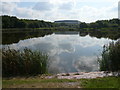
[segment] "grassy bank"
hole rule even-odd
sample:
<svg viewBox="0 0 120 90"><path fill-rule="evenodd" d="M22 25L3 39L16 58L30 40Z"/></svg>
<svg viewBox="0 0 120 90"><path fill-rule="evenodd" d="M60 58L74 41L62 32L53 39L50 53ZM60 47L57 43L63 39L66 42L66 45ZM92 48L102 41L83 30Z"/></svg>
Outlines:
<svg viewBox="0 0 120 90"><path fill-rule="evenodd" d="M52 78L54 79L47 79L43 78L45 79L38 77L33 77L35 78L31 77L33 78L19 78L7 79L3 79L3 85L2 83L4 89L5 88L66 88L70 87L71 88L75 88L79 86L79 84L78 80L74 80L62 79ZM74 85L71 85L72 84Z"/></svg>
<svg viewBox="0 0 120 90"><path fill-rule="evenodd" d="M54 78L50 79L46 79L42 77L43 78L39 77L38 77L20 78L22 77L18 78L20 77L16 78L8 79L3 79L3 88L120 88L120 77L106 77L102 78L90 79L77 79L79 80L73 79L60 79Z"/></svg>
<svg viewBox="0 0 120 90"><path fill-rule="evenodd" d="M88 88L120 88L120 77L106 77L102 78L90 79L82 79L81 82L81 87Z"/></svg>
<svg viewBox="0 0 120 90"><path fill-rule="evenodd" d="M13 49L9 49L10 48L6 49L3 49L2 52L2 73L3 77L19 76L34 75L47 73L47 65L48 57L47 55L42 53L38 51L33 51L29 49L27 49L27 48L21 51Z"/></svg>

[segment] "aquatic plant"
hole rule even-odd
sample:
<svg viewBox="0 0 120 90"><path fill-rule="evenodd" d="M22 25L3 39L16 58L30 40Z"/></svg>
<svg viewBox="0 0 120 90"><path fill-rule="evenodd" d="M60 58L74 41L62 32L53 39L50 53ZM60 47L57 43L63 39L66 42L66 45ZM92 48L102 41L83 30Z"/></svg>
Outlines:
<svg viewBox="0 0 120 90"><path fill-rule="evenodd" d="M33 51L29 49L26 48L23 50L22 51L8 48L7 50L5 49L2 50L2 73L3 77L6 76L11 76L30 75L42 74L47 73L47 67L48 55L44 54L41 52L37 51Z"/></svg>
<svg viewBox="0 0 120 90"><path fill-rule="evenodd" d="M101 60L99 57L99 63L101 72L102 71L110 71L114 72L118 71L116 72L120 71L120 40L116 41L118 42L112 42L108 44L110 45L104 45L103 50L101 56L102 56Z"/></svg>

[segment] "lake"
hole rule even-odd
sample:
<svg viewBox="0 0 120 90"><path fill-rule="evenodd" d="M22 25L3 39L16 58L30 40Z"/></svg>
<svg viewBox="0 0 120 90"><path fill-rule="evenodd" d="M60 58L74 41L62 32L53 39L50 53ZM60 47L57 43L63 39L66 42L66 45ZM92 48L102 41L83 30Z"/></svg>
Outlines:
<svg viewBox="0 0 120 90"><path fill-rule="evenodd" d="M107 44L113 40L106 38L100 38L92 37L88 34L76 32L77 31L72 32L68 31L70 32L65 31L67 32L55 32L41 36L33 37L28 37L28 39L19 39L19 40L15 42L11 42L8 44L4 44L3 47L9 46L10 48L19 49L21 50L27 47L28 48L34 50L42 51L43 53L47 53L49 56L49 64L48 62L49 73L57 73L80 72L89 72L98 71L99 69L98 60L97 62L97 57L101 55L103 45ZM11 33L11 38L13 36ZM8 37L9 39L10 37L10 36ZM37 32L36 34L38 34ZM7 38L7 36L5 37ZM15 36L14 37L15 39ZM5 40L4 41L5 43Z"/></svg>

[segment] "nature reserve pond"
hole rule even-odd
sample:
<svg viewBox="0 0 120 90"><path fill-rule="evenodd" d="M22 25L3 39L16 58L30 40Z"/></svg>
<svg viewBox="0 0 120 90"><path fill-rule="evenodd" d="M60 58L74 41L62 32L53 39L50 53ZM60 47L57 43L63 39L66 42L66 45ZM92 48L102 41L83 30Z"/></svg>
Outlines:
<svg viewBox="0 0 120 90"><path fill-rule="evenodd" d="M49 72L52 73L75 72L87 72L98 71L99 69L97 58L98 55L99 57L102 50L103 45L107 44L113 40L106 38L100 38L92 37L89 35L83 35L78 32L73 31L75 32L73 32L53 32L52 34L48 34L41 37L33 37L28 39L20 40L19 41L15 43L16 42L9 44L4 44L3 47L9 46L10 48L19 49L21 50L27 47L28 48L34 50L42 51L43 53L47 53L49 57Z"/></svg>

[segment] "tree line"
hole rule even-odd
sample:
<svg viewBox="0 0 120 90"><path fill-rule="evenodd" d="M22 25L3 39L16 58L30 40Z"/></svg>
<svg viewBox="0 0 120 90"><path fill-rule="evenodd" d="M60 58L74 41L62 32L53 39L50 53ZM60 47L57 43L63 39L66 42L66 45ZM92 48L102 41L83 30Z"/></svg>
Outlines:
<svg viewBox="0 0 120 90"><path fill-rule="evenodd" d="M38 20L24 19L18 19L17 17L13 16L12 16L5 15L1 16L0 17L2 17L2 28L43 28L58 27L58 28L61 27L74 28L85 29L90 28L88 29L92 28L94 29L109 28L118 28L120 21L118 18L116 18L109 20L99 20L95 22L89 23L81 22L81 23L77 25L71 24L62 23L58 24L50 22L47 22L42 20Z"/></svg>
<svg viewBox="0 0 120 90"><path fill-rule="evenodd" d="M22 19L18 19L17 17L13 16L4 15L2 16L0 16L0 19L2 17L2 28L40 28L49 27L53 27L53 23L49 22L46 22L42 20L36 20Z"/></svg>
<svg viewBox="0 0 120 90"><path fill-rule="evenodd" d="M86 23L84 22L80 23L80 26L78 27L83 28L97 28L95 29L102 28L116 28L117 27L118 29L118 24L120 24L120 20L117 18L113 18L115 19L105 20L99 20L95 22L90 23Z"/></svg>
<svg viewBox="0 0 120 90"><path fill-rule="evenodd" d="M109 38L114 40L118 40L116 39L120 38L120 27L119 23L120 25L120 20L116 18L117 19L105 20L99 20L95 22L89 23L83 23L85 22L80 23L79 30L81 33L86 33L90 35L90 36L94 36L98 38L104 37L105 38Z"/></svg>

